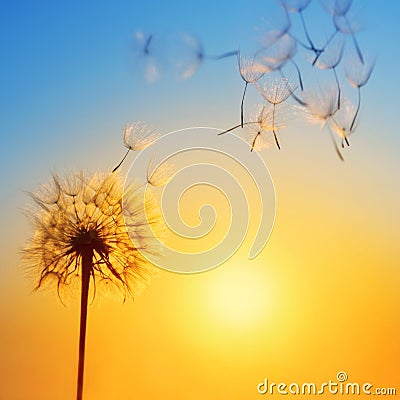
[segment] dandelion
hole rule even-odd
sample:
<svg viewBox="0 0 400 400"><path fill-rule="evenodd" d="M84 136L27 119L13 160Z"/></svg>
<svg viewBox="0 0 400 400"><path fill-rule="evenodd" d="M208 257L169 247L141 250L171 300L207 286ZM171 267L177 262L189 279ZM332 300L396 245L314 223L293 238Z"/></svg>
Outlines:
<svg viewBox="0 0 400 400"><path fill-rule="evenodd" d="M124 192L122 178L117 174L98 174L88 177L81 172L62 179L54 174L51 183L32 196L40 209L32 214L35 232L30 242L23 251L23 258L30 272L39 277L35 289L51 284L55 285L61 301L63 289L80 286L81 303L77 395L77 400L82 400L86 335L86 327L89 292L93 291L93 297L102 285L122 291L124 297L136 294L148 280L153 268L141 254L141 250L150 248L152 238L145 236L143 227L148 224L155 225L159 215L152 204L146 204L146 212L143 212L143 199L138 198L133 187ZM131 241L132 234L140 245L136 248Z"/></svg>
<svg viewBox="0 0 400 400"><path fill-rule="evenodd" d="M343 99L342 106L328 122L329 127L333 133L337 135L341 140L341 144L343 149L345 142L349 147L348 137L356 130L356 126L352 124L353 119L356 112L356 108L351 102L346 99Z"/></svg>
<svg viewBox="0 0 400 400"><path fill-rule="evenodd" d="M242 97L241 106L241 127L243 127L244 121L244 101L248 84L252 84L256 82L263 76L266 71L265 67L256 61L254 57L247 57L243 55L239 51L238 56L238 64L239 72L241 77L245 83L245 85Z"/></svg>
<svg viewBox="0 0 400 400"><path fill-rule="evenodd" d="M346 15L350 8L352 4L352 0L319 0L320 3L327 12L333 16L342 16Z"/></svg>
<svg viewBox="0 0 400 400"><path fill-rule="evenodd" d="M128 155L130 151L137 151L142 150L149 146L156 140L159 135L152 126L142 121L132 123L124 128L123 136L123 140L124 146L128 149L122 159L113 170L114 173L122 164Z"/></svg>
<svg viewBox="0 0 400 400"><path fill-rule="evenodd" d="M204 47L199 38L186 32L180 32L174 34L169 38L167 52L173 68L177 74L178 79L186 80L187 79L194 75L203 63L205 59L214 59L216 60L237 55L237 51L231 51L213 56L206 54Z"/></svg>
<svg viewBox="0 0 400 400"><path fill-rule="evenodd" d="M352 39L355 48L360 61L364 64L364 57L363 55L355 34L360 28L358 25L357 21L352 18L347 14L341 15L335 15L333 18L334 25L337 31L338 31L345 35L350 35Z"/></svg>
<svg viewBox="0 0 400 400"><path fill-rule="evenodd" d="M307 105L306 109L307 115L308 120L312 123L320 124L324 128L330 120L331 120L338 110L337 105L337 96L338 96L336 88L328 88L328 89L317 91L310 93L305 94L307 99ZM329 133L338 156L342 161L344 161L343 157L338 147L334 137L333 138L332 133L329 129Z"/></svg>
<svg viewBox="0 0 400 400"><path fill-rule="evenodd" d="M333 71L338 93L337 104L337 108L340 109L341 99L341 88L338 77L336 69L342 60L344 48L344 42L343 37L340 36L333 40L329 43L324 51L318 59L316 64L318 68L325 70L331 70Z"/></svg>
<svg viewBox="0 0 400 400"><path fill-rule="evenodd" d="M273 110L273 105L266 103L260 106L256 106L248 121L243 124L246 127L251 139L251 152L255 149L256 145L260 148L270 147L274 140L271 141L271 134L274 129L277 130L283 128L283 125L277 123ZM219 133L217 135L222 135L228 133L241 127L240 124Z"/></svg>
<svg viewBox="0 0 400 400"><path fill-rule="evenodd" d="M264 21L266 26L257 29L260 31L260 40L262 48L267 48L274 44L278 40L284 35L288 33L291 27L291 22L288 11L282 7L283 8L278 8L279 14L272 14L272 10L269 10L269 19L266 21Z"/></svg>
<svg viewBox="0 0 400 400"><path fill-rule="evenodd" d="M352 130L356 121L360 109L361 103L361 88L365 86L368 82L375 66L375 60L368 60L364 62L358 58L348 61L346 68L346 75L348 80L353 87L357 89L358 95L358 101L356 111L353 118L350 128Z"/></svg>
<svg viewBox="0 0 400 400"><path fill-rule="evenodd" d="M333 18L340 18L340 17L344 18L348 12L352 4L352 0L318 0L322 6L328 13L332 15ZM340 31L335 26L335 29L331 36L328 39L318 55L317 54L312 64L315 65L318 59L321 55L325 51L327 47Z"/></svg>
<svg viewBox="0 0 400 400"><path fill-rule="evenodd" d="M281 36L274 44L268 47L265 47L257 52L257 59L261 64L265 66L267 72L269 72L278 70L282 71L283 66L289 61L295 66L298 77L301 90L304 90L302 77L300 69L296 63L293 58L295 55L297 50L296 41L293 37L286 33Z"/></svg>
<svg viewBox="0 0 400 400"><path fill-rule="evenodd" d="M321 53L321 49L317 49L312 40L308 31L304 17L303 12L307 8L311 1L312 0L278 0L282 7L290 13L298 13L300 17L302 25L308 44L308 45L303 43L298 40L297 41L303 47L314 52L316 56Z"/></svg>
<svg viewBox="0 0 400 400"><path fill-rule="evenodd" d="M257 145L258 148L265 148L270 147L274 140L273 138L271 141L271 135L274 131L284 127L276 122L273 107L270 103L265 103L259 110L256 120L257 121L253 123L246 126L251 136L251 151L253 151Z"/></svg>
<svg viewBox="0 0 400 400"><path fill-rule="evenodd" d="M276 131L277 131L277 127L275 125L277 106L281 104L287 100L293 93L297 87L297 85L292 83L287 79L283 79L277 80L266 80L260 84L257 82L257 89L259 93L266 101L272 105L272 130L277 147L280 149L280 145L278 139Z"/></svg>
<svg viewBox="0 0 400 400"><path fill-rule="evenodd" d="M131 42L131 50L135 60L135 64L143 69L143 73L145 78L147 82L152 83L158 79L160 75L160 64L153 49L154 45L154 39L155 37L153 33L148 34L141 31L135 32L135 33Z"/></svg>
<svg viewBox="0 0 400 400"><path fill-rule="evenodd" d="M162 161L158 161L154 153L148 164L146 172L146 180L148 184L154 187L161 187L166 185L170 180L172 176L175 172L175 167L171 162L163 160Z"/></svg>

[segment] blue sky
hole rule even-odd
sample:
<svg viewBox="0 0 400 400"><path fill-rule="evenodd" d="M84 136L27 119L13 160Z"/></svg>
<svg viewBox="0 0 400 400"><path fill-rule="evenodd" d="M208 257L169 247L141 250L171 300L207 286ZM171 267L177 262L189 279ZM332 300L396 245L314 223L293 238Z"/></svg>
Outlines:
<svg viewBox="0 0 400 400"><path fill-rule="evenodd" d="M50 168L67 169L72 167L108 168L121 153L121 133L123 125L133 120L143 119L152 122L164 132L193 125L229 126L236 115L243 84L237 73L236 62L232 59L205 62L196 75L184 82L177 82L170 73L150 86L136 75L132 64L131 39L134 32L138 30L153 32L161 38L174 31L186 31L199 37L210 54L242 47L257 35L257 27L277 15L278 6L274 0L201 2L179 1L103 1L2 1L0 5L0 45L2 56L0 67L0 134L2 138L1 177L3 187L1 198L8 206L4 209L7 216L16 205L24 206L23 189L35 189L38 182L46 181ZM387 162L398 164L397 112L400 58L397 40L400 34L397 18L400 8L397 1L365 2L355 0L353 6L359 13L363 28L358 37L362 47L378 57L376 69L365 91L360 128L365 136L365 143L370 143ZM328 31L321 21L321 8L315 0L305 14L315 33Z"/></svg>

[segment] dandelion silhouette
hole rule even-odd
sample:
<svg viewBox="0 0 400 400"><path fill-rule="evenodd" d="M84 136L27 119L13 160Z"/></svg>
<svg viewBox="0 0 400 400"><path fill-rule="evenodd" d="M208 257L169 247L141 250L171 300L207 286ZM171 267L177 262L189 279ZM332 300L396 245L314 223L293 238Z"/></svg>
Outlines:
<svg viewBox="0 0 400 400"><path fill-rule="evenodd" d="M143 121L137 121L125 127L123 133L123 141L124 145L127 149L126 153L121 160L112 171L113 172L117 171L125 160L128 155L130 151L134 151L143 150L155 141L159 135L153 127Z"/></svg>
<svg viewBox="0 0 400 400"><path fill-rule="evenodd" d="M140 250L150 248L152 239L144 234L143 226L156 224L159 214L153 204L147 202L143 212L143 199L138 198L133 187L123 190L123 181L117 173L95 174L87 177L82 171L62 179L54 174L51 182L31 196L40 210L32 214L35 231L33 238L23 251L23 258L30 272L39 277L35 290L49 284L55 285L61 301L64 288L80 286L81 298L77 400L82 399L83 385L87 318L89 292L93 290L93 297L101 286L106 286L111 289L115 288L123 294L124 299L129 295L135 295L149 279L153 272L152 266L141 254ZM140 245L140 249L132 244L131 237L132 233Z"/></svg>

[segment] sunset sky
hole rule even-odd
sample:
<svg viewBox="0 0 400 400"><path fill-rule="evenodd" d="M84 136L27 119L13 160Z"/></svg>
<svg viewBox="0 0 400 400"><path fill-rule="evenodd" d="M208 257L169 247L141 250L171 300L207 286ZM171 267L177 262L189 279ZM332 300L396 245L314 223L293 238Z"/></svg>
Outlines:
<svg viewBox="0 0 400 400"><path fill-rule="evenodd" d="M398 108L400 57L398 49L400 5L395 1L373 2L353 1L352 9L362 26L357 38L363 51L377 60L374 73L362 93L360 121L341 162L336 155L327 132L306 122L292 101L284 120L280 151L274 146L259 153L269 170L276 193L276 219L269 242L254 260L248 259L260 212L259 199L244 174L239 176L250 207L249 229L239 249L227 262L209 271L196 274L182 274L161 270L158 278L135 300L121 301L100 296L89 308L84 398L100 400L113 399L177 400L228 399L244 400L261 398L256 386L266 378L271 382L321 383L336 379L337 372L347 372L349 382L370 383L375 387L396 387L399 395L400 323L400 216ZM48 180L51 172L111 170L123 154L122 133L125 124L138 120L149 121L163 134L185 128L202 126L225 129L237 124L243 85L235 58L205 61L189 80L178 79L167 58L179 49L166 50L169 38L182 31L201 39L206 54L213 55L239 48L250 51L271 20L279 24L280 9L275 0L180 2L176 1L24 1L0 2L0 89L1 179L0 350L0 400L68 400L75 396L79 323L79 296L71 298L66 308L51 289L32 293L35 282L23 272L19 253L33 233L24 211L31 201L27 193ZM213 204L220 218L213 234L200 247L221 238L229 223L228 200L208 186L182 197L181 216L191 226L198 224L201 204ZM159 51L160 78L153 83L146 82L133 42L137 31L154 34L155 51ZM316 0L303 12L313 36L323 42L331 31L327 15ZM305 69L305 81L318 86L303 54L300 48L298 58ZM339 76L350 99L356 99L356 91L347 84L342 69ZM229 153L230 139L221 135L221 146ZM345 60L354 49L351 39L347 38ZM248 106L256 97L256 90L249 88ZM229 171L233 163L222 160L220 165ZM335 83L328 70L322 79ZM124 172L136 157L130 153ZM244 210L232 210L232 218L238 217ZM178 248L182 245L178 238L170 239ZM243 142L243 152L249 152L249 146ZM279 393L263 397L280 398Z"/></svg>

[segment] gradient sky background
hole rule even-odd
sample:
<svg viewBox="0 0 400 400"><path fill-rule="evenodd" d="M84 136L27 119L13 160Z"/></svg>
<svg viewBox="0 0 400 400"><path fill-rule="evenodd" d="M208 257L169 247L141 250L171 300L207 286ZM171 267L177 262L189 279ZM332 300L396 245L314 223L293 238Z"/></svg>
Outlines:
<svg viewBox="0 0 400 400"><path fill-rule="evenodd" d="M289 118L282 140L282 151L272 148L262 153L274 180L277 198L277 219L271 239L260 256L253 261L247 260L254 224L241 249L226 263L213 271L190 276L164 272L135 302L102 301L91 306L89 317L86 380L87 399L257 399L257 384L265 378L275 382L324 382L335 377L338 371L346 371L351 381L372 383L375 387L400 387L399 371L400 299L399 239L400 217L398 107L400 56L398 49L400 4L396 1L368 2L353 0L364 29L358 35L361 47L377 57L376 69L363 94L360 123L342 164L337 158L326 135L296 118ZM23 275L18 253L32 232L22 212L29 202L24 190L34 190L41 182L46 182L52 169L62 172L79 168L94 170L111 168L123 153L121 135L124 124L136 120L150 121L162 132L193 126L228 127L238 122L238 107L243 86L234 60L208 61L188 81L177 81L169 70L154 85L144 82L132 60L131 37L137 29L164 36L179 29L200 36L209 55L246 46L278 7L273 0L228 2L130 1L4 1L0 1L0 129L2 148L0 163L1 197L0 362L0 400L73 399L77 363L78 299L65 308L50 291L31 294L32 282ZM305 14L315 34L327 35L319 4L315 1Z"/></svg>

